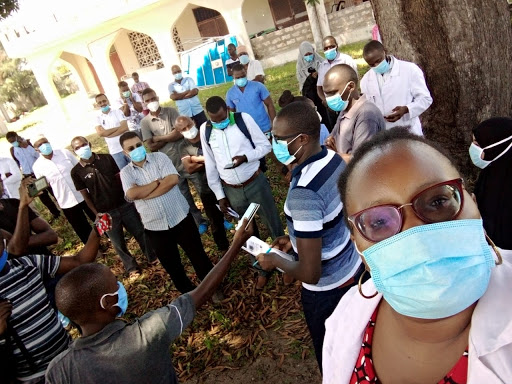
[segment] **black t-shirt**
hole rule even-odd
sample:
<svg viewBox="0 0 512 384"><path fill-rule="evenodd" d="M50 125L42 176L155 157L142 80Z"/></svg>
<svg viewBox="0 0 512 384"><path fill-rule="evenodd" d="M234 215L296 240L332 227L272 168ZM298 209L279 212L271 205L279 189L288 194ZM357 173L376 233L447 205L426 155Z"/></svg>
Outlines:
<svg viewBox="0 0 512 384"><path fill-rule="evenodd" d="M12 234L14 233L16 226L20 200L12 198L7 199L0 199L0 229L4 230ZM27 252L30 254L51 254L45 246L40 246L36 247L30 247ZM28 207L29 223L33 220L39 217L30 207Z"/></svg>
<svg viewBox="0 0 512 384"><path fill-rule="evenodd" d="M75 186L78 191L87 189L92 201L98 212L107 212L126 204L126 202L120 178L119 169L112 156L108 154L99 154L93 153L94 158L93 162L84 166L80 163L74 166L70 173Z"/></svg>

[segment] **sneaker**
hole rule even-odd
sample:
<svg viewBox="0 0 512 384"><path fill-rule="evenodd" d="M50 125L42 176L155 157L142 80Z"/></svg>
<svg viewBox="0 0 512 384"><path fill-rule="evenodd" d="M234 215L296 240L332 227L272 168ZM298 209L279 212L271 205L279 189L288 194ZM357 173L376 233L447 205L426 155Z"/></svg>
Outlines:
<svg viewBox="0 0 512 384"><path fill-rule="evenodd" d="M208 225L203 223L201 225L200 223L198 230L199 228L199 234L202 235L208 230Z"/></svg>
<svg viewBox="0 0 512 384"><path fill-rule="evenodd" d="M233 224L226 220L224 220L224 226L225 230L230 230L234 228L234 225Z"/></svg>

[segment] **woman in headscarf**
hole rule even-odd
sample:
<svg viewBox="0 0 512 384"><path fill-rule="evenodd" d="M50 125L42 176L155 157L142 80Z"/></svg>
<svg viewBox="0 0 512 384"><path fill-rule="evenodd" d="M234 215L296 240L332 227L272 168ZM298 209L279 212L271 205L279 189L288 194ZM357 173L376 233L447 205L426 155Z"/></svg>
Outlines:
<svg viewBox="0 0 512 384"><path fill-rule="evenodd" d="M483 220L485 229L489 237L500 247L507 249L512 249L512 118L498 117L485 120L473 129L473 142L470 148L470 155L474 164L481 169L474 191Z"/></svg>
<svg viewBox="0 0 512 384"><path fill-rule="evenodd" d="M309 41L305 41L300 44L299 51L296 68L296 74L299 86L299 90L302 90L303 85L306 79L309 75L308 68L313 68L317 70L319 65L324 59L316 52L314 47Z"/></svg>

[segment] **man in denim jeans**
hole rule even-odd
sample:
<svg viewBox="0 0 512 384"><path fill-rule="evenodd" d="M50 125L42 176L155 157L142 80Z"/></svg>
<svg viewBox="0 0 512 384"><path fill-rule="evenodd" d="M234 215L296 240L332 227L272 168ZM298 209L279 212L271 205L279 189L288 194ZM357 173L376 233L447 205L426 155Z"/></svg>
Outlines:
<svg viewBox="0 0 512 384"><path fill-rule="evenodd" d="M127 229L136 239L149 262L157 261L153 251L147 248L144 235L144 229L138 213L133 204L126 201L120 179L118 166L111 155L93 153L90 145L84 137L79 136L72 139L71 146L75 153L80 159L79 163L72 169L71 176L76 188L83 196L90 209L98 216L108 212L112 218L112 229L107 232L114 248L122 260L125 270L132 276L136 276L141 272L135 259L128 251L124 237L123 227Z"/></svg>

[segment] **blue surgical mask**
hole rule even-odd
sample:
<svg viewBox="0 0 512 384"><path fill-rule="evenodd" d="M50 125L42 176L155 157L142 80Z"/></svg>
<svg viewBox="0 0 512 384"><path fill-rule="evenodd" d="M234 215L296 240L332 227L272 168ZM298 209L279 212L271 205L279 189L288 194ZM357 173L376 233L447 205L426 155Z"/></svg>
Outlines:
<svg viewBox="0 0 512 384"><path fill-rule="evenodd" d="M146 150L144 146L142 144L141 146L136 148L130 152L129 151L129 155L132 161L136 162L140 162L144 160L146 157Z"/></svg>
<svg viewBox="0 0 512 384"><path fill-rule="evenodd" d="M247 65L250 61L250 59L248 55L244 54L245 55L240 55L239 58L241 64L243 65Z"/></svg>
<svg viewBox="0 0 512 384"><path fill-rule="evenodd" d="M104 113L108 113L110 109L110 107L108 104L107 106L101 107L101 111Z"/></svg>
<svg viewBox="0 0 512 384"><path fill-rule="evenodd" d="M375 72L382 75L386 73L390 70L390 64L385 57L377 66L372 68Z"/></svg>
<svg viewBox="0 0 512 384"><path fill-rule="evenodd" d="M42 143L38 148L41 154L44 155L50 155L53 151L52 146L49 144L51 143Z"/></svg>
<svg viewBox="0 0 512 384"><path fill-rule="evenodd" d="M228 127L228 126L230 122L229 115L228 116L225 120L224 120L220 122L212 122L212 127L216 129L222 130Z"/></svg>
<svg viewBox="0 0 512 384"><path fill-rule="evenodd" d="M80 157L79 158L87 160L91 158L92 154L92 151L89 145L87 145L85 146L80 148L75 151L76 155Z"/></svg>
<svg viewBox="0 0 512 384"><path fill-rule="evenodd" d="M3 239L4 244L4 248L1 256L0 257L0 271L2 271L5 266L6 263L8 258L8 253L5 239Z"/></svg>
<svg viewBox="0 0 512 384"><path fill-rule="evenodd" d="M103 299L108 296L113 296L117 295L118 297L118 302L112 306L116 306L120 308L120 312L117 315L117 317L123 316L126 312L128 305L128 296L126 290L124 286L121 282L117 281L118 289L115 293L104 294L100 299L100 306L104 309L106 309L103 303Z"/></svg>
<svg viewBox="0 0 512 384"><path fill-rule="evenodd" d="M292 155L289 152L288 146L300 136L303 134L298 134L294 139L289 142L285 140L276 140L274 137L272 140L272 148L275 155L278 161L279 161L285 165L289 165L296 159L295 155L301 150L302 146Z"/></svg>
<svg viewBox="0 0 512 384"><path fill-rule="evenodd" d="M311 63L314 59L314 54L309 54L311 55L306 55L304 56L304 60L309 63Z"/></svg>
<svg viewBox="0 0 512 384"><path fill-rule="evenodd" d="M405 316L424 319L437 319L449 317L461 312L480 299L488 287L491 271L495 264L491 248L487 243L481 219L469 219L442 222L414 227L380 242L362 252L377 290L383 294L384 298L395 311Z"/></svg>
<svg viewBox="0 0 512 384"><path fill-rule="evenodd" d="M235 79L235 84L239 87L245 87L247 85L248 81L247 77L245 77L241 78Z"/></svg>
<svg viewBox="0 0 512 384"><path fill-rule="evenodd" d="M19 147L19 143L17 140L13 142L10 144L14 147Z"/></svg>
<svg viewBox="0 0 512 384"><path fill-rule="evenodd" d="M469 151L470 157L474 165L482 169L486 167L493 162L508 152L508 150L512 147L512 143L509 144L508 147L492 160L484 160L482 157L484 150L494 147L512 139L512 136L504 139L498 142L492 144L486 147L482 148L473 143L470 145Z"/></svg>
<svg viewBox="0 0 512 384"><path fill-rule="evenodd" d="M184 77L183 76L181 72L179 72L175 74L174 75L175 80L179 81L180 80Z"/></svg>
<svg viewBox="0 0 512 384"><path fill-rule="evenodd" d="M324 55L326 59L331 61L335 59L338 53L337 48L337 47L328 50L324 52Z"/></svg>
<svg viewBox="0 0 512 384"><path fill-rule="evenodd" d="M347 84L343 90L343 91L332 96L326 97L326 102L329 108L333 110L334 111L339 112L343 111L347 108L349 103L349 99L351 92L350 92L348 98L347 96L347 100L343 100L341 96L345 91L349 83L347 83Z"/></svg>

